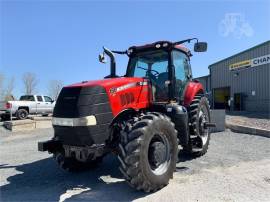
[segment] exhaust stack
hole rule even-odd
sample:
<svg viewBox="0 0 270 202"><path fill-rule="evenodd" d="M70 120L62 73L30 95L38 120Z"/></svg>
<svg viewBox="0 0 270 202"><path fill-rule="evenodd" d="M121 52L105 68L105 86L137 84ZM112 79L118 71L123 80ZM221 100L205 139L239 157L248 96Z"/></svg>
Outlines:
<svg viewBox="0 0 270 202"><path fill-rule="evenodd" d="M108 49L104 47L103 46L104 52L104 53L110 57L110 75L109 75L104 78L113 78L118 77L116 74L116 66L115 57L113 53L113 52Z"/></svg>

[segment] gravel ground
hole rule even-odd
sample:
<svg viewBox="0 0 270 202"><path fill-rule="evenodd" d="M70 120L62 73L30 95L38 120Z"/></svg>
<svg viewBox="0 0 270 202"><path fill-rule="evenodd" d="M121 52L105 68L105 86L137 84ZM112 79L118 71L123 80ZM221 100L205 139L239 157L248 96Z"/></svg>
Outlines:
<svg viewBox="0 0 270 202"><path fill-rule="evenodd" d="M170 182L168 186L157 192L148 194L134 190L127 185L122 178L120 173L117 168L119 164L116 157L107 155L101 167L86 172L73 174L60 170L49 154L37 151L37 142L49 139L52 135L52 129L40 129L32 132L24 133L11 133L0 129L0 173L1 179L0 183L1 189L0 201L117 201L129 201L133 200L140 201L246 201L270 201L270 138L233 133L228 131L213 134L211 139L209 151L205 156L195 159L190 159L180 154L180 160L173 178Z"/></svg>
<svg viewBox="0 0 270 202"><path fill-rule="evenodd" d="M245 126L253 127L262 129L269 130L270 132L270 119L269 114L257 113L239 112L235 112L233 113L228 114L230 115L226 115L226 122L232 123L233 124L237 124Z"/></svg>

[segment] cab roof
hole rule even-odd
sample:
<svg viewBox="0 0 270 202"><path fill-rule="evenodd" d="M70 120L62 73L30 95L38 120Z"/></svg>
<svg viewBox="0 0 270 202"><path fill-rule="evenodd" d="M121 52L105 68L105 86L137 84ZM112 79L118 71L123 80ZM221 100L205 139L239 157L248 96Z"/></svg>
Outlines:
<svg viewBox="0 0 270 202"><path fill-rule="evenodd" d="M185 53L189 56L193 56L192 55L190 51L190 50L183 45L182 44L178 45L174 45L174 43L170 41L159 41L152 43L143 45L141 46L131 46L128 50L131 52L136 51L134 52L138 52L153 49L163 49L168 48L170 47L175 48Z"/></svg>

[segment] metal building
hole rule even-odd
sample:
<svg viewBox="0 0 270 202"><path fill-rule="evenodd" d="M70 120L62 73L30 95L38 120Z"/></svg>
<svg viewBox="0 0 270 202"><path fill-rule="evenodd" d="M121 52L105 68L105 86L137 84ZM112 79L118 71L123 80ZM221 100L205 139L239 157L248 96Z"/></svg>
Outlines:
<svg viewBox="0 0 270 202"><path fill-rule="evenodd" d="M197 78L198 80L202 82L207 92L210 92L211 96L211 103L213 108L218 109L223 109L239 111L247 111L270 112L270 40L251 48L217 62L209 66L210 75Z"/></svg>

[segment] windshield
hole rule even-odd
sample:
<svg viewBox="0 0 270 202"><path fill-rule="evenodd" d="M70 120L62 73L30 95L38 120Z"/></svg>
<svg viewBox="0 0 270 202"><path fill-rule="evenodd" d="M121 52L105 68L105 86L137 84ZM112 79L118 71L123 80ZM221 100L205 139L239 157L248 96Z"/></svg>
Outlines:
<svg viewBox="0 0 270 202"><path fill-rule="evenodd" d="M152 85L153 97L154 101L155 101L159 102L168 100L168 85L165 85L165 83L168 79L168 62L169 56L168 52L167 52L163 50L156 50L154 51L142 52L133 57L130 58L130 59L127 76L132 77L146 77L151 80Z"/></svg>
<svg viewBox="0 0 270 202"><path fill-rule="evenodd" d="M129 66L128 69L129 71L127 75L130 77L148 77L151 75L157 76L162 73L167 73L168 71L168 52L167 52L163 50L158 50L160 51L155 51L143 52L138 54L133 57L130 58Z"/></svg>
<svg viewBox="0 0 270 202"><path fill-rule="evenodd" d="M34 96L30 95L25 95L20 97L20 101L35 101L34 98Z"/></svg>

